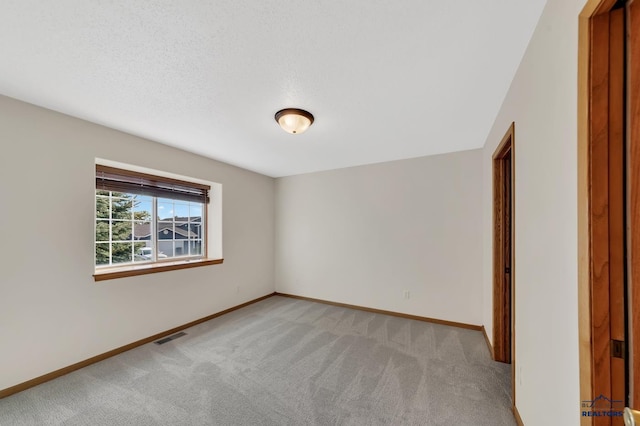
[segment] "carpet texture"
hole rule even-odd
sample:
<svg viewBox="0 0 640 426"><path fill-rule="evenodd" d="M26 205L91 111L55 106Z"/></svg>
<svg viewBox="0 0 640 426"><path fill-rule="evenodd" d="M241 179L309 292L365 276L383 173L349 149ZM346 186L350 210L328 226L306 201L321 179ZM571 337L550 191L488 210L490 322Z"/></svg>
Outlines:
<svg viewBox="0 0 640 426"><path fill-rule="evenodd" d="M276 296L186 330L187 335L162 345L148 344L12 396L0 400L0 425L289 425L516 425L510 409L510 366L492 361L481 332L434 324Z"/></svg>

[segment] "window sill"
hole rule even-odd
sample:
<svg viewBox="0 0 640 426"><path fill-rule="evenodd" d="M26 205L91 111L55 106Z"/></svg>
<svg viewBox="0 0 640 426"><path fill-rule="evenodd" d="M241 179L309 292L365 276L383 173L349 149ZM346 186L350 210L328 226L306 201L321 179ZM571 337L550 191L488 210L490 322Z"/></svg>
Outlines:
<svg viewBox="0 0 640 426"><path fill-rule="evenodd" d="M95 281L101 281L121 278L169 271L183 269L213 265L223 263L223 259L200 259L196 260L186 260L171 262L167 262L143 265L128 266L96 271L93 276Z"/></svg>

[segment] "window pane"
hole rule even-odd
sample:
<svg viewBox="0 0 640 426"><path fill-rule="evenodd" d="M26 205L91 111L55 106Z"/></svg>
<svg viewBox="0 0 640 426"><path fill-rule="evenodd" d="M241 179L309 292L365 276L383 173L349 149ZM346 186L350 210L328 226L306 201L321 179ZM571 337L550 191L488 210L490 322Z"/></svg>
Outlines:
<svg viewBox="0 0 640 426"><path fill-rule="evenodd" d="M191 256L191 246L193 242L194 241L186 240L180 240L182 241L177 241L175 242L176 248L176 256Z"/></svg>
<svg viewBox="0 0 640 426"><path fill-rule="evenodd" d="M171 222L158 222L157 228L158 232L157 232L159 241L160 240L172 240L173 238L173 223Z"/></svg>
<svg viewBox="0 0 640 426"><path fill-rule="evenodd" d="M182 256L182 252L181 243L175 241L173 242L174 246L174 254L173 252L174 257L181 256Z"/></svg>
<svg viewBox="0 0 640 426"><path fill-rule="evenodd" d="M109 265L109 243L96 243L95 246L95 265Z"/></svg>
<svg viewBox="0 0 640 426"><path fill-rule="evenodd" d="M145 196L136 196L133 202L133 212L134 220L143 221L150 221L152 218L152 198Z"/></svg>
<svg viewBox="0 0 640 426"><path fill-rule="evenodd" d="M189 226L191 233L189 237L191 239L195 239L202 240L203 238L204 227L203 226L202 215L204 208L203 204L194 203L190 203L190 222ZM191 255L202 255L201 243L200 242L199 248Z"/></svg>
<svg viewBox="0 0 640 426"><path fill-rule="evenodd" d="M128 221L113 221L112 224L112 241L132 241L132 222Z"/></svg>
<svg viewBox="0 0 640 426"><path fill-rule="evenodd" d="M204 235L202 235L204 230L203 226L199 223L190 223L190 229L192 233L190 238L193 239L202 239Z"/></svg>
<svg viewBox="0 0 640 426"><path fill-rule="evenodd" d="M109 191L97 190L96 191L96 195L104 196L108 197L110 195Z"/></svg>
<svg viewBox="0 0 640 426"><path fill-rule="evenodd" d="M190 221L201 221L203 206L202 204L190 203Z"/></svg>
<svg viewBox="0 0 640 426"><path fill-rule="evenodd" d="M174 228L174 230L175 234L174 239L178 240L183 239L188 239L191 234L189 226L189 224L185 222L176 222Z"/></svg>
<svg viewBox="0 0 640 426"><path fill-rule="evenodd" d="M112 219L132 219L132 213L133 205L131 199L116 198L112 198L111 208L112 210ZM120 195L126 195L125 193Z"/></svg>
<svg viewBox="0 0 640 426"><path fill-rule="evenodd" d="M176 221L188 221L189 213L189 205L186 203L182 203L176 202L174 205L174 216Z"/></svg>
<svg viewBox="0 0 640 426"><path fill-rule="evenodd" d="M147 195L134 194L132 197L134 201L135 202L139 202L141 203L146 202L150 203L154 201L153 200L154 197Z"/></svg>
<svg viewBox="0 0 640 426"><path fill-rule="evenodd" d="M190 255L195 256L201 256L202 254L202 241L200 240L192 240L188 243L190 243Z"/></svg>
<svg viewBox="0 0 640 426"><path fill-rule="evenodd" d="M151 222L134 222L133 228L134 238L132 239L137 240L150 241L152 236L152 229Z"/></svg>
<svg viewBox="0 0 640 426"><path fill-rule="evenodd" d="M173 245L173 241L159 241L158 244L158 259L160 260L164 258L170 257L174 257Z"/></svg>
<svg viewBox="0 0 640 426"><path fill-rule="evenodd" d="M103 218L107 219L110 217L109 202L109 197L104 197L96 196L96 218ZM104 192L103 190L99 192Z"/></svg>
<svg viewBox="0 0 640 426"><path fill-rule="evenodd" d="M112 243L112 264L132 262L132 257L133 243Z"/></svg>
<svg viewBox="0 0 640 426"><path fill-rule="evenodd" d="M159 220L173 220L174 214L174 210L173 212L174 207L173 202L170 200L163 199L158 201L158 216Z"/></svg>
<svg viewBox="0 0 640 426"><path fill-rule="evenodd" d="M149 261L153 259L153 248L151 245L147 245L147 243L134 243L134 261L138 262L142 261L143 262Z"/></svg>
<svg viewBox="0 0 640 426"><path fill-rule="evenodd" d="M95 241L109 241L109 221L103 220L97 220L96 223L96 227L95 231L96 231Z"/></svg>

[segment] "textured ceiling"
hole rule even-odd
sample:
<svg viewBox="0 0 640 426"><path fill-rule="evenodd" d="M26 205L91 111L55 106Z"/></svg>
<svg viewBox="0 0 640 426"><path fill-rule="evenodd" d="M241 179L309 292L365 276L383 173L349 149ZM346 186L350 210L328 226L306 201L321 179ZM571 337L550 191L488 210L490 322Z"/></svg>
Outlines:
<svg viewBox="0 0 640 426"><path fill-rule="evenodd" d="M147 1L121 0L0 0L0 93L15 98L275 177L482 147L542 10L545 0L406 0L314 1L274 0ZM315 114L316 122L304 135L290 135L279 129L273 114L284 107L301 107Z"/></svg>

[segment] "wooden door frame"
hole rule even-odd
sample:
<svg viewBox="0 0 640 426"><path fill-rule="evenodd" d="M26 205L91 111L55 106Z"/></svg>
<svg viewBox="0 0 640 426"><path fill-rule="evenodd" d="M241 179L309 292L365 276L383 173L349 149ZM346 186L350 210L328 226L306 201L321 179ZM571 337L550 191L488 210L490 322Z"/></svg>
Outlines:
<svg viewBox="0 0 640 426"><path fill-rule="evenodd" d="M579 17L578 84L578 282L580 401L590 401L601 393L608 397L611 393L611 365L604 359L610 356L611 327L610 272L611 247L620 243L609 244L612 238L609 221L609 140L614 121L619 120L609 112L610 63L612 59L609 51L610 39L609 25L612 9L616 4L617 0L588 0ZM581 416L581 426L590 426L597 422L592 417ZM607 422L604 418L596 423Z"/></svg>
<svg viewBox="0 0 640 426"><path fill-rule="evenodd" d="M512 393L512 408L515 406L515 252L515 124L512 122L493 155L493 266L493 360L511 363ZM510 289L505 289L504 276L505 265L503 252L504 244L503 220L504 202L504 182L505 178L504 163L506 155L510 155L510 178L511 182L510 207L510 236L511 242ZM508 328L505 320L508 315L510 323ZM507 290L509 295L507 301Z"/></svg>

